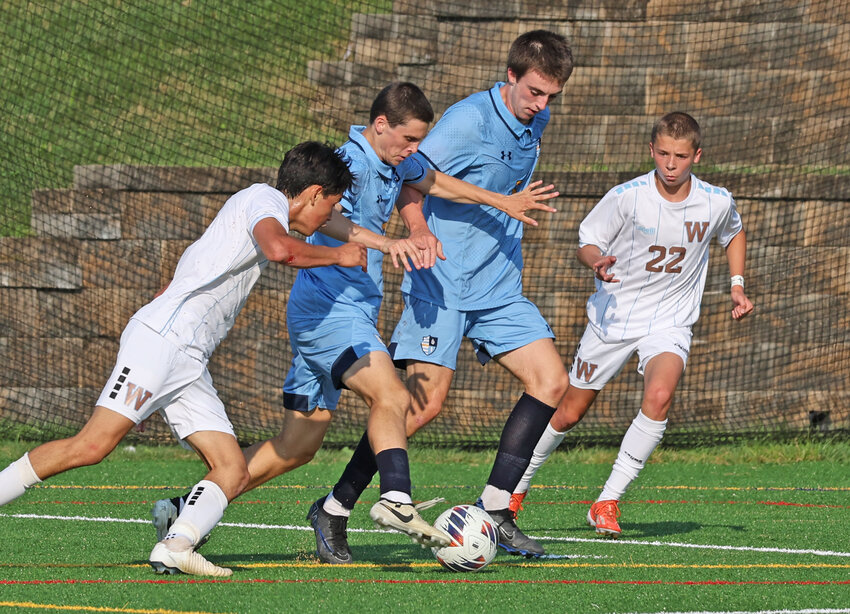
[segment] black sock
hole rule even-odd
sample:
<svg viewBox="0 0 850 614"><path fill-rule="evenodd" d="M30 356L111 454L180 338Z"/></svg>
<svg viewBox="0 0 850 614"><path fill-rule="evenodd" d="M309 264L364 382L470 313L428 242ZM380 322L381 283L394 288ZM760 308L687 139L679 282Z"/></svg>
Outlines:
<svg viewBox="0 0 850 614"><path fill-rule="evenodd" d="M379 470L365 431L351 458L345 468L339 480L333 488L333 496L347 509L352 510L356 502L371 482L374 476Z"/></svg>
<svg viewBox="0 0 850 614"><path fill-rule="evenodd" d="M389 491L398 491L409 495L411 492L411 483L407 450L399 448L390 448L383 451L375 455L375 459L380 477L380 490L382 494Z"/></svg>
<svg viewBox="0 0 850 614"><path fill-rule="evenodd" d="M530 461L535 447L556 409L524 393L514 407L503 429L496 458L487 483L502 490L512 492L522 477Z"/></svg>

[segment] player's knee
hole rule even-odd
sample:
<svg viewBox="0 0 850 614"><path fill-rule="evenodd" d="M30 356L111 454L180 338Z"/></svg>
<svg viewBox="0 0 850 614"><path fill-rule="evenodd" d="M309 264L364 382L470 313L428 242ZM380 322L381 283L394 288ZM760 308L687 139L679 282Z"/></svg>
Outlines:
<svg viewBox="0 0 850 614"><path fill-rule="evenodd" d="M665 420L667 412L672 402L673 392L665 387L657 386L647 387L643 397L642 410L645 415L651 419L658 420Z"/></svg>
<svg viewBox="0 0 850 614"><path fill-rule="evenodd" d="M563 397L567 390L569 382L566 371L562 370L560 372L551 374L551 375L535 383L533 388L529 387L527 393L542 402L552 406L557 406Z"/></svg>
<svg viewBox="0 0 850 614"><path fill-rule="evenodd" d="M100 463L112 450L113 447L103 442L87 440L72 440L68 453L67 458L72 467L90 466Z"/></svg>

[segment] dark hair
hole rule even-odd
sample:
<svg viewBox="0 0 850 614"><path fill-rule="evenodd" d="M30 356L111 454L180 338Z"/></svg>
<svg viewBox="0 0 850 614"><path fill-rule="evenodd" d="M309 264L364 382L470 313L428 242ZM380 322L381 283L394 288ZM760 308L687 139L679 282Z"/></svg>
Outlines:
<svg viewBox="0 0 850 614"><path fill-rule="evenodd" d="M658 135L664 135L669 136L675 139L689 139L691 142L695 151L700 148L701 140L701 132L700 127L696 120L690 115L684 112L677 111L666 114L656 121L652 129L651 136L651 142L654 144Z"/></svg>
<svg viewBox="0 0 850 614"><path fill-rule="evenodd" d="M530 70L534 70L546 77L554 80L561 84L565 83L571 75L573 68L573 60L570 45L565 36L546 30L534 30L520 35L512 44L508 54L507 66L519 79Z"/></svg>
<svg viewBox="0 0 850 614"><path fill-rule="evenodd" d="M434 112L430 103L420 88L411 82L395 82L384 87L374 100L370 110L370 124L380 115L384 115L391 126L403 124L412 119L418 119L428 124L434 119Z"/></svg>
<svg viewBox="0 0 850 614"><path fill-rule="evenodd" d="M320 185L324 195L342 194L352 185L353 177L347 165L332 146L313 141L307 141L297 145L287 152L279 168L276 188L284 193L289 198L295 197L311 185Z"/></svg>

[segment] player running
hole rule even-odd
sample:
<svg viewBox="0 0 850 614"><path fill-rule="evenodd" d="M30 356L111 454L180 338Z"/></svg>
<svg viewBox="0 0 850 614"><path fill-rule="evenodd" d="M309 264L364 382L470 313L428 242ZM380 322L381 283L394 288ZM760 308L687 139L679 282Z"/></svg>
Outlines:
<svg viewBox="0 0 850 614"><path fill-rule="evenodd" d="M405 421L411 406L411 397L398 375L376 327L383 294L382 253L371 251L368 272L331 266L298 272L287 306L287 325L293 350L293 362L284 384L284 418L280 434L245 450L250 476L246 491L310 461L321 445L344 387L356 392L370 408L365 445L374 450L380 481L380 498L369 511L375 524L406 533L424 546L445 545L451 538L425 521L412 501ZM548 187L531 186L511 196L483 189L428 168L417 158L412 157L428 130L434 112L423 92L412 83L393 83L384 88L372 103L369 126L352 126L346 143L340 149L356 180L339 203L343 216L376 233L383 233L403 184L421 192L470 203L486 203L491 211L525 220L527 209L554 211L543 202L558 195ZM420 207L410 204L400 209L401 217L411 233L409 239L423 251L422 262L413 265L427 270L442 254L441 246L425 223ZM308 516L316 531L317 553L322 560L347 564L351 552L336 547L334 540L339 531L320 510L321 500L311 507ZM158 501L152 512L158 535L168 532L168 526L187 502L187 495ZM317 245L336 245L336 241L325 236L324 229L308 240Z"/></svg>
<svg viewBox="0 0 850 614"><path fill-rule="evenodd" d="M230 501L242 492L249 480L245 459L207 368L209 357L228 332L264 268L272 261L299 268L333 266L366 270L368 247L419 262L419 250L406 241L396 242L352 224L334 208L353 181L347 165L331 147L308 141L288 151L280 167L276 187L259 182L230 197L201 237L183 252L169 287L133 315L123 332L116 364L87 423L74 437L43 443L0 472L0 506L18 498L30 487L54 475L78 467L97 464L113 450L129 430L158 410L181 443L195 450L210 470L190 491L189 501L150 553L150 563L157 573L185 573L228 577L233 570L215 565L196 552L194 547L219 522ZM309 236L321 227L341 240L358 241L331 245L311 244L289 235L292 230Z"/></svg>
<svg viewBox="0 0 850 614"><path fill-rule="evenodd" d="M443 243L447 258L430 269L407 272L403 284L405 310L390 342L394 360L406 364L408 386L414 401L407 418L407 435L411 435L439 414L450 387L462 338L469 337L483 365L492 358L521 381L526 389L511 412L503 430L495 462L479 502L499 524L500 545L513 555L538 556L545 552L540 544L520 531L509 508L509 500L530 459L534 447L569 383L564 365L554 345L552 331L536 307L522 295L522 223L490 207L460 206L449 197L434 194L425 199L423 211L429 228ZM542 134L549 121L549 104L562 90L573 69L571 51L565 37L539 29L522 35L513 42L507 60L507 80L450 106L421 145L417 157L422 164L502 194L512 194L529 184L538 159ZM348 516L379 467L365 434L332 492L317 502L316 535L328 545L322 560L331 563L351 559L346 530Z"/></svg>
<svg viewBox="0 0 850 614"><path fill-rule="evenodd" d="M575 353L569 374L570 386L537 445L531 463L512 497L511 508L518 512L535 472L583 417L604 385L617 375L636 351L639 358L638 372L644 376L644 392L640 410L625 435L611 473L598 498L588 511L587 521L600 535L617 538L621 533L618 504L630 483L635 480L664 434L674 392L687 363L694 322L698 319L708 269L709 243L714 236L725 247L731 278L732 318L738 321L754 310L744 291L746 236L734 200L727 190L708 184L691 174L692 165L698 163L702 152L700 126L687 113L673 112L661 117L653 127L649 149L655 165L654 171L611 189L580 224L577 258L596 275L596 291L587 301L588 324Z"/></svg>

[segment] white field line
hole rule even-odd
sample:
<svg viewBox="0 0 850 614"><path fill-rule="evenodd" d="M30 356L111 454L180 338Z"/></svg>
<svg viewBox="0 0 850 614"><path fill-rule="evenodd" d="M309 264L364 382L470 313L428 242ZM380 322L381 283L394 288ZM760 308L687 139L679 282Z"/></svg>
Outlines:
<svg viewBox="0 0 850 614"><path fill-rule="evenodd" d="M824 556L825 557L850 557L850 552L807 549L801 549L701 544L694 544L675 542L624 540L604 540L605 545L618 546L634 545L640 546L713 550ZM150 524L151 520L102 517L69 516L34 514L6 514L0 513L0 517L12 518L96 522L128 523L137 524ZM216 526L238 528L273 530L313 531L311 526L221 522ZM570 543L603 543L601 538L583 538L534 536L536 540ZM386 533L386 530L349 528L348 533ZM849 614L850 610L839 610Z"/></svg>
<svg viewBox="0 0 850 614"><path fill-rule="evenodd" d="M679 612L670 612L664 611L663 614L846 614L850 614L850 609L810 609L790 610L784 609L782 610L769 610L747 611L701 611ZM662 614L663 613L642 613L643 614Z"/></svg>

